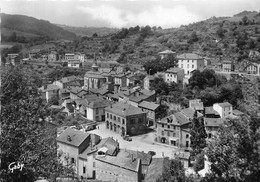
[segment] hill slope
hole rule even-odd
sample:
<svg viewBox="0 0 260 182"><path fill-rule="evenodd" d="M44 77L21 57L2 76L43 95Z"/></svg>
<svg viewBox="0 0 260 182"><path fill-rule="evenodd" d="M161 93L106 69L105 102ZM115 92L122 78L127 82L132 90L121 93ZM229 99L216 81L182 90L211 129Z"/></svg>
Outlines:
<svg viewBox="0 0 260 182"><path fill-rule="evenodd" d="M63 29L45 20L40 20L35 18L22 15L12 15L1 13L2 19L2 27L6 30L3 32L3 36L7 36L12 32L19 32L20 35L25 36L29 34L35 36L39 36L48 37L52 39L65 39L72 40L76 39L76 35L73 33Z"/></svg>

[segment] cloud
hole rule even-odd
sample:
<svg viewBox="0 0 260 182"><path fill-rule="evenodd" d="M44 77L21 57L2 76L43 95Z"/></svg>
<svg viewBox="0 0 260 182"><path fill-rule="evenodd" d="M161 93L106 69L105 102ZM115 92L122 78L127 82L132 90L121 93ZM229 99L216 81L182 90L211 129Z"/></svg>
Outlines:
<svg viewBox="0 0 260 182"><path fill-rule="evenodd" d="M143 11L135 12L130 9L124 9L109 5L103 5L96 7L78 7L79 10L90 15L92 19L106 22L109 26L114 27L127 27L139 25L142 26L148 25L155 26L160 26L164 28L176 27L185 24L186 24L201 20L199 16L189 11L183 6L178 5L171 8L164 7L159 5L152 6L148 8L143 8Z"/></svg>

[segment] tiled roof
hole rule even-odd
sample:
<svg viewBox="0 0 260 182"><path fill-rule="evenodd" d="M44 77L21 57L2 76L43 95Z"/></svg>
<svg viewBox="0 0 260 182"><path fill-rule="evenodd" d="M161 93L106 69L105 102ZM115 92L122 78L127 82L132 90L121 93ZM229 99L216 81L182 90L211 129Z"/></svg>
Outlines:
<svg viewBox="0 0 260 182"><path fill-rule="evenodd" d="M95 94L98 94L103 95L109 93L110 93L110 91L106 89L90 89L90 93L91 92Z"/></svg>
<svg viewBox="0 0 260 182"><path fill-rule="evenodd" d="M45 87L43 86L38 89L41 90L43 92L51 91L55 90L59 90L60 89L57 85L49 84L48 83L47 88L43 88Z"/></svg>
<svg viewBox="0 0 260 182"><path fill-rule="evenodd" d="M219 115L219 113L212 108L214 107L205 107L205 114L210 114Z"/></svg>
<svg viewBox="0 0 260 182"><path fill-rule="evenodd" d="M141 114L146 113L144 112L139 108L133 106L129 104L121 102L117 102L119 103L116 103L105 108L105 110L110 112L124 117L127 116Z"/></svg>
<svg viewBox="0 0 260 182"><path fill-rule="evenodd" d="M158 53L159 54L174 54L177 53L170 50L166 50Z"/></svg>
<svg viewBox="0 0 260 182"><path fill-rule="evenodd" d="M206 127L209 126L218 127L224 123L224 119L222 118L204 118L204 124Z"/></svg>
<svg viewBox="0 0 260 182"><path fill-rule="evenodd" d="M114 102L112 102L108 100L102 99L104 98L100 98L97 100L95 100L91 102L89 102L87 106L93 108L103 108L108 106L113 103Z"/></svg>
<svg viewBox="0 0 260 182"><path fill-rule="evenodd" d="M58 138L57 136L57 141L60 142L77 147L79 147L86 138L89 137L89 134L83 132L78 130L70 129L72 128L67 128Z"/></svg>
<svg viewBox="0 0 260 182"><path fill-rule="evenodd" d="M184 125L192 122L190 121L192 120L188 120L190 119L183 114L184 113L179 112L175 113L174 112L174 116L175 116L177 120L180 125Z"/></svg>
<svg viewBox="0 0 260 182"><path fill-rule="evenodd" d="M189 118L193 118L195 113L195 110L192 108L185 108L187 109L182 109L180 112L184 114L185 116Z"/></svg>
<svg viewBox="0 0 260 182"><path fill-rule="evenodd" d="M191 100L190 99L189 104L190 107L195 109L196 110L203 110L204 109L203 102L200 101L202 100Z"/></svg>
<svg viewBox="0 0 260 182"><path fill-rule="evenodd" d="M145 95L150 96L155 94L155 91L151 91L146 89L143 89L139 91Z"/></svg>
<svg viewBox="0 0 260 182"><path fill-rule="evenodd" d="M178 54L177 59L184 59L187 60L185 59L191 60L195 60L202 59L202 57L194 53L185 53L180 55L179 56Z"/></svg>
<svg viewBox="0 0 260 182"><path fill-rule="evenodd" d="M244 114L244 113L236 109L232 111L234 115L239 116Z"/></svg>
<svg viewBox="0 0 260 182"><path fill-rule="evenodd" d="M143 181L148 182L156 182L161 175L162 175L164 167L164 165L166 158L153 158L151 164L150 164L146 174L145 180Z"/></svg>
<svg viewBox="0 0 260 182"><path fill-rule="evenodd" d="M153 102L142 101L139 105L139 107L141 107L149 109L154 111L155 110L159 107L159 104L156 104Z"/></svg>
<svg viewBox="0 0 260 182"><path fill-rule="evenodd" d="M150 80L154 80L155 78L155 77L151 75L148 75L144 78Z"/></svg>
<svg viewBox="0 0 260 182"><path fill-rule="evenodd" d="M167 70L166 69L166 73L177 73L183 71L183 69L182 68L174 67L175 68L171 68Z"/></svg>
<svg viewBox="0 0 260 182"><path fill-rule="evenodd" d="M141 164L141 163L140 159L136 159L132 160L131 158L124 158L116 156L107 156L109 155L103 156L98 156L97 154L96 159L96 160L117 166L121 168L123 168L137 172L138 172L139 168L139 167ZM113 170L112 167L111 170ZM116 171L117 173L119 172L117 171ZM98 165L97 167L99 167Z"/></svg>
<svg viewBox="0 0 260 182"><path fill-rule="evenodd" d="M67 77L63 77L62 79L59 80L63 83L67 83L72 81L79 80L79 78L75 76L71 76Z"/></svg>
<svg viewBox="0 0 260 182"><path fill-rule="evenodd" d="M87 73L83 76L85 77L92 78L104 78L106 77L102 76L102 73L98 71L90 71L86 72Z"/></svg>
<svg viewBox="0 0 260 182"><path fill-rule="evenodd" d="M108 155L112 156L117 148L119 148L119 143L112 138L110 137L106 138L105 138L101 140L101 141L97 146L98 148L105 147L108 149L107 154Z"/></svg>
<svg viewBox="0 0 260 182"><path fill-rule="evenodd" d="M133 156L134 158L141 159L142 163L142 165L149 165L151 163L152 157L150 154L144 152L131 150L125 149L121 149L119 153L117 155L118 157L123 158L131 158L133 154Z"/></svg>
<svg viewBox="0 0 260 182"><path fill-rule="evenodd" d="M173 114L170 115L163 118L159 121L157 122L162 123L168 124L167 123L175 125L179 125L182 123L178 120L177 120L176 116Z"/></svg>
<svg viewBox="0 0 260 182"><path fill-rule="evenodd" d="M228 107L232 106L230 103L226 102L222 103L218 103L219 106L222 107Z"/></svg>
<svg viewBox="0 0 260 182"><path fill-rule="evenodd" d="M146 99L150 96L145 95L141 95L137 96L131 95L129 98L130 101L133 101L138 103L144 100L145 99Z"/></svg>

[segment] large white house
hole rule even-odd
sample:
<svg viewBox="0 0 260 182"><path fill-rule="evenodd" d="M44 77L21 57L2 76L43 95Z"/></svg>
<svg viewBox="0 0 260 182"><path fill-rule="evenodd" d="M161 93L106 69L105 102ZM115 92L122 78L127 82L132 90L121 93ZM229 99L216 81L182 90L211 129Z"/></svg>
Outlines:
<svg viewBox="0 0 260 182"><path fill-rule="evenodd" d="M190 75L192 71L197 70L195 69L200 69L204 68L204 59L200 56L194 53L185 53L177 56L178 63L178 67L184 69L185 76L186 75Z"/></svg>
<svg viewBox="0 0 260 182"><path fill-rule="evenodd" d="M222 103L216 103L213 105L213 109L218 112L221 118L223 118L233 113L232 110L232 105L230 103L226 102Z"/></svg>

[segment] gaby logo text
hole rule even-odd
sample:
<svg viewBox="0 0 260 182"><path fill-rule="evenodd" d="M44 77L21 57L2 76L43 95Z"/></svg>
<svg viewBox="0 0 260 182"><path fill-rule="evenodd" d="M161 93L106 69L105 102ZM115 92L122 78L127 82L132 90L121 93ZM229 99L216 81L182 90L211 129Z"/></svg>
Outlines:
<svg viewBox="0 0 260 182"><path fill-rule="evenodd" d="M23 164L19 162L13 162L9 164L8 168L11 172L12 174L14 170L19 169L20 169L21 172L24 167L24 164Z"/></svg>

